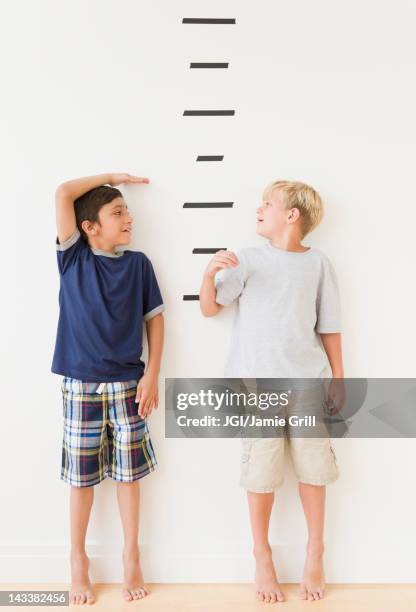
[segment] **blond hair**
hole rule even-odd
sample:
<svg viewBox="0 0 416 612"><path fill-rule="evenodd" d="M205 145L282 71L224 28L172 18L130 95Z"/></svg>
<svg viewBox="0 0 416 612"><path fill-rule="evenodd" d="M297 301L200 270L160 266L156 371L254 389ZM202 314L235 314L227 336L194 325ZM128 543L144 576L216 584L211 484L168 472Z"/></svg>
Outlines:
<svg viewBox="0 0 416 612"><path fill-rule="evenodd" d="M286 210L293 208L298 208L300 215L300 225L303 237L314 229L321 221L324 213L323 202L318 192L309 185L296 181L291 181L280 180L272 182L266 189L264 193L277 189L283 194L283 200Z"/></svg>

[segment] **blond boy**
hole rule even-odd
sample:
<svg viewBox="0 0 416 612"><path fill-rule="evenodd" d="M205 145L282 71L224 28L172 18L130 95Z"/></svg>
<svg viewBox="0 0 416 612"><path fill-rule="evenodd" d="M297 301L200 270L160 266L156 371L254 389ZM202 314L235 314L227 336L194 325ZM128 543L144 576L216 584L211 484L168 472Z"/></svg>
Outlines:
<svg viewBox="0 0 416 612"><path fill-rule="evenodd" d="M327 411L332 415L341 408L345 398L341 344L339 294L335 272L327 256L318 249L304 246L301 241L321 222L323 214L322 199L312 187L301 182L277 181L265 188L262 203L257 210L257 234L268 240L263 246L240 249L236 254L230 251L219 250L206 267L200 292L200 307L204 316L214 316L236 299L238 304L225 376L247 378L294 378L299 381L311 380L311 384L295 390L292 396L292 409L307 412L309 407L326 401ZM276 490L283 483L284 438L243 438L240 483L247 491L256 565L256 593L259 600L269 603L282 602L285 598L277 578L268 537L269 523ZM324 596L323 541L326 485L338 479L338 469L334 450L327 436L317 438L290 438L289 445L307 525L308 539L303 577L300 589L301 599L318 600ZM329 365L332 375L327 398L322 395L323 384L313 384L324 379Z"/></svg>

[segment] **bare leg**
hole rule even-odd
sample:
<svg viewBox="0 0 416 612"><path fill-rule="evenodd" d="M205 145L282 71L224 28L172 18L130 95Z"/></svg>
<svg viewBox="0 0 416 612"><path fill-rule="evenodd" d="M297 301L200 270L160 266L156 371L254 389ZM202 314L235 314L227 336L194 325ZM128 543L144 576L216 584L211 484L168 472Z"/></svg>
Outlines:
<svg viewBox="0 0 416 612"><path fill-rule="evenodd" d="M123 597L128 601L140 599L149 594L149 590L143 586L143 577L140 565L138 541L139 519L139 480L131 482L117 482L117 494L120 513L124 534L124 545L123 556L124 572Z"/></svg>
<svg viewBox="0 0 416 612"><path fill-rule="evenodd" d="M268 539L269 522L274 500L274 493L256 493L247 491L251 525L254 545L253 551L256 562L256 574L255 578L257 599L268 603L272 603L284 601L284 596L280 588L277 578L272 558L272 551Z"/></svg>
<svg viewBox="0 0 416 612"><path fill-rule="evenodd" d="M94 490L94 486L82 487L71 486L70 501L71 554L70 558L71 568L71 586L69 598L71 604L91 604L95 602L95 598L89 578L88 572L89 566L89 560L85 550L85 542L87 529L93 501Z"/></svg>
<svg viewBox="0 0 416 612"><path fill-rule="evenodd" d="M300 589L300 595L302 599L306 599L312 601L321 599L324 595L325 583L323 564L323 558L324 546L323 541L326 487L301 483L300 481L299 486L299 492L301 499L307 524L308 532L308 540L303 579Z"/></svg>

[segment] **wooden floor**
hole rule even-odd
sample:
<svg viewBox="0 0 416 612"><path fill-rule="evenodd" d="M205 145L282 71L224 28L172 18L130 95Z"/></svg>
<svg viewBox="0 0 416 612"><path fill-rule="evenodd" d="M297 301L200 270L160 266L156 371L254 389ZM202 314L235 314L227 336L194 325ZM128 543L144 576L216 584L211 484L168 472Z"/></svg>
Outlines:
<svg viewBox="0 0 416 612"><path fill-rule="evenodd" d="M114 611L137 609L155 612L248 612L260 610L282 608L286 612L303 611L311 606L316 610L334 612L416 612L416 585L349 585L335 584L327 585L324 599L316 602L302 601L297 596L298 584L281 585L287 599L284 603L267 604L256 601L252 584L147 584L152 593L144 599L125 603L121 596L121 586L117 584L93 584L97 600L92 606L69 606L73 608L86 608L101 611ZM0 585L0 590L68 590L68 584L35 584L10 584ZM53 609L48 606L31 606L30 610L42 610ZM4 610L12 608L7 605Z"/></svg>

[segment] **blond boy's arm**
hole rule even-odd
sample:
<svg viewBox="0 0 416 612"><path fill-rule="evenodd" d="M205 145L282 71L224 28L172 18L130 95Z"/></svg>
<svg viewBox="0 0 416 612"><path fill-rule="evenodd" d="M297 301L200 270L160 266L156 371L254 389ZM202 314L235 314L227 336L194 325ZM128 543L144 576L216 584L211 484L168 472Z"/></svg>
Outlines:
<svg viewBox="0 0 416 612"><path fill-rule="evenodd" d="M218 250L209 263L204 273L199 295L200 307L202 314L207 317L214 316L220 312L224 306L216 302L217 292L215 285L215 276L218 271L224 269L236 268L239 264L239 261L236 255L232 251L224 250Z"/></svg>
<svg viewBox="0 0 416 612"><path fill-rule="evenodd" d="M341 333L321 333L320 336L331 367L333 378L343 378L344 374L342 354Z"/></svg>
<svg viewBox="0 0 416 612"><path fill-rule="evenodd" d="M201 311L204 316L209 317L214 316L220 312L223 306L216 302L216 292L214 276L205 273L201 285L199 298Z"/></svg>

